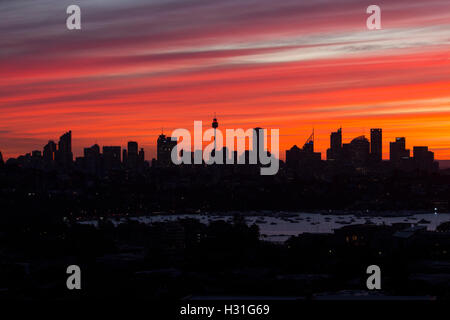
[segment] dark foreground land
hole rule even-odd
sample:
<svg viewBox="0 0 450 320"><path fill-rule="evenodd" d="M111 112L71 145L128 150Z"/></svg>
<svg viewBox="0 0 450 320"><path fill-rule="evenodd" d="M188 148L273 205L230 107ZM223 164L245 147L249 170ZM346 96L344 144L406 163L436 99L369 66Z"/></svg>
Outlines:
<svg viewBox="0 0 450 320"><path fill-rule="evenodd" d="M248 226L238 214L231 223L216 220L207 226L193 219L147 225L131 221L116 226L102 218L122 214L136 215L162 211L169 212L202 212L214 210L300 210L304 209L373 210L433 209L447 210L450 193L450 175L446 172L433 174L392 172L388 174L352 171L330 175L322 171L312 174L300 174L283 169L277 176L267 177L251 174L251 170L234 172L190 168L186 169L171 168L137 174L124 171L113 172L105 177L97 177L74 171L46 171L4 165L0 170L0 298L29 299L103 299L111 298L148 299L194 299L198 297L287 296L314 300L330 297L354 297L362 293L382 297L417 297L442 300L450 299L450 228L446 223L433 232L408 224L388 226L362 225L345 227L330 234L304 234L280 244L261 241L258 226ZM382 291L366 293L366 268L371 265L379 265L382 271ZM79 265L82 271L82 291L69 291L66 286L68 265ZM99 227L77 224L79 218L99 219Z"/></svg>
<svg viewBox="0 0 450 320"><path fill-rule="evenodd" d="M418 227L411 228L405 225L387 226L362 225L345 227L332 234L306 234L290 238L285 244L276 244L259 240L258 226L247 226L238 215L232 223L217 221L204 225L193 219L147 225L131 221L114 227L111 222L100 222L99 228L51 219L2 225L0 232L0 297L20 299L75 299L82 298L97 299L114 298L157 299L178 299L211 296L233 297L246 296L285 296L309 299L344 296L351 297L366 290L366 268L370 265L380 265L382 272L382 289L375 296L418 296L427 299L450 299L450 234L448 225L441 225L437 232L430 232ZM82 291L69 291L66 287L66 268L71 264L80 265L82 272Z"/></svg>

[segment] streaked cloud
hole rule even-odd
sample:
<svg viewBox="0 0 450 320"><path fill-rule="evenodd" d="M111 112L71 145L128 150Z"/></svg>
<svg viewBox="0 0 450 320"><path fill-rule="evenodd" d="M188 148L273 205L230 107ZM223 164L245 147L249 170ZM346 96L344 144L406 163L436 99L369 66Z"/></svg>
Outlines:
<svg viewBox="0 0 450 320"><path fill-rule="evenodd" d="M193 120L204 119L208 124L212 113L218 112L221 126L260 126L281 128L281 148L302 143L301 136L307 137L311 128L316 127L318 149L323 152L327 148L329 131L340 125L344 126L347 135L366 133L371 126L384 126L386 140L398 134L408 136L408 143L423 143L428 138L431 149L435 146L438 158L450 158L450 132L448 128L450 88L450 4L447 0L429 1L380 1L383 31L365 30L365 8L371 3L359 0L330 1L212 0L80 0L76 2L82 9L82 31L73 33L65 28L66 7L73 2L66 0L16 0L0 2L0 126L0 149L7 157L30 151L31 145L52 138L69 129L74 131L74 145L78 154L82 146L93 142L125 144L127 139L135 139L151 147L162 125L167 129L190 126Z"/></svg>

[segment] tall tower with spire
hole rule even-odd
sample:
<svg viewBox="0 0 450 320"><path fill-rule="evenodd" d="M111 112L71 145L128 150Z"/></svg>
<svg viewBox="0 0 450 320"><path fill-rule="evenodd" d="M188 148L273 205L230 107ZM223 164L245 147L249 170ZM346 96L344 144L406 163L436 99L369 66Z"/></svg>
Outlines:
<svg viewBox="0 0 450 320"><path fill-rule="evenodd" d="M219 125L216 117L216 114L214 114L214 118L212 123L212 127L214 130L214 148L213 153L214 151L213 155L215 155L216 149L216 129L217 129Z"/></svg>

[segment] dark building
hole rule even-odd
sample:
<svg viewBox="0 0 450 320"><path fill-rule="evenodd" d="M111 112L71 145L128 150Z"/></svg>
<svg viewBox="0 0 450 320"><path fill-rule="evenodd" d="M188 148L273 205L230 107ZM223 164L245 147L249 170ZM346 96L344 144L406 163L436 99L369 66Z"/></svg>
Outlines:
<svg viewBox="0 0 450 320"><path fill-rule="evenodd" d="M96 157L100 155L100 147L96 144L88 148L84 148L84 157L87 158L92 157L92 156Z"/></svg>
<svg viewBox="0 0 450 320"><path fill-rule="evenodd" d="M144 163L145 159L145 152L143 148L141 148L138 154L138 163Z"/></svg>
<svg viewBox="0 0 450 320"><path fill-rule="evenodd" d="M314 131L307 140L301 149L295 145L289 150L286 151L286 164L288 167L295 168L305 167L305 169L311 169L315 164L319 164L321 160L321 153L314 152Z"/></svg>
<svg viewBox="0 0 450 320"><path fill-rule="evenodd" d="M133 141L129 141L131 142L128 142L128 149L124 149L123 151L123 155L122 160L124 167L132 171L136 171L141 172L144 167L145 161L145 153L143 148L142 147L139 151L138 144L138 143Z"/></svg>
<svg viewBox="0 0 450 320"><path fill-rule="evenodd" d="M53 164L55 160L57 149L56 143L54 141L50 141L44 146L43 155L43 159L46 164Z"/></svg>
<svg viewBox="0 0 450 320"><path fill-rule="evenodd" d="M372 159L376 161L381 161L382 159L382 129L380 128L374 128L370 130L370 151L371 159Z"/></svg>
<svg viewBox="0 0 450 320"><path fill-rule="evenodd" d="M86 171L92 174L99 174L101 165L101 160L100 147L96 144L88 148L84 148L84 161L83 163L85 167Z"/></svg>
<svg viewBox="0 0 450 320"><path fill-rule="evenodd" d="M121 167L121 147L119 146L104 146L103 149L103 164L105 171L116 170L120 169Z"/></svg>
<svg viewBox="0 0 450 320"><path fill-rule="evenodd" d="M3 165L4 163L3 157L1 151L0 153L0 165Z"/></svg>
<svg viewBox="0 0 450 320"><path fill-rule="evenodd" d="M340 160L342 156L342 128L339 128L336 132L332 132L330 136L330 147L327 151L327 160Z"/></svg>
<svg viewBox="0 0 450 320"><path fill-rule="evenodd" d="M355 138L348 144L344 144L342 149L343 157L345 161L353 164L354 165L362 165L366 163L369 158L370 148L370 144L365 136L360 136Z"/></svg>
<svg viewBox="0 0 450 320"><path fill-rule="evenodd" d="M138 143L134 141L129 141L128 144L127 155L126 159L122 159L127 168L131 169L136 170L138 166Z"/></svg>
<svg viewBox="0 0 450 320"><path fill-rule="evenodd" d="M134 141L130 141L129 143L128 141L128 154L131 155L136 155L137 157L138 153L138 143Z"/></svg>
<svg viewBox="0 0 450 320"><path fill-rule="evenodd" d="M314 153L314 130L303 146L303 151L307 153Z"/></svg>
<svg viewBox="0 0 450 320"><path fill-rule="evenodd" d="M428 147L424 146L414 146L413 149L413 158L417 169L429 172L436 171L438 168L438 163L434 161L434 153L428 150Z"/></svg>
<svg viewBox="0 0 450 320"><path fill-rule="evenodd" d="M55 156L56 162L60 165L65 166L65 167L70 165L73 161L72 144L72 132L68 131L60 137L60 139L58 143L58 149Z"/></svg>
<svg viewBox="0 0 450 320"><path fill-rule="evenodd" d="M136 168L139 172L143 172L142 171L146 165L145 160L145 152L143 148L142 148L139 150L137 162L137 168Z"/></svg>
<svg viewBox="0 0 450 320"><path fill-rule="evenodd" d="M177 141L172 141L171 137L167 137L163 134L162 134L158 137L157 144L157 160L158 166L163 167L167 167L172 165L171 155L173 148L177 145Z"/></svg>
<svg viewBox="0 0 450 320"><path fill-rule="evenodd" d="M390 142L390 161L394 163L395 164L399 164L402 160L406 160L410 158L410 150L406 148L406 139L403 137L397 137L395 142Z"/></svg>

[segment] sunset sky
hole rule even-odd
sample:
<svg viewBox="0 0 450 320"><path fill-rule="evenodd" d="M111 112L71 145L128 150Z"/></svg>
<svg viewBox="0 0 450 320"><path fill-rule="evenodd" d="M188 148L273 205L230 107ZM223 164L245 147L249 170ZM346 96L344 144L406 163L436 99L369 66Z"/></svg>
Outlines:
<svg viewBox="0 0 450 320"><path fill-rule="evenodd" d="M369 137L371 127L383 127L384 158L388 157L388 142L405 135L408 149L418 145L428 145L438 159L450 159L450 0L361 1L357 0L91 0L0 0L0 152L7 158L42 148L49 139L55 140L67 130L72 130L75 156L81 156L83 147L95 144L126 146L127 141L136 140L145 148L147 160L154 157L156 140L163 126L166 134L177 128L193 129L193 120L203 120L205 126L210 126L215 112L221 128L280 128L281 157L294 143L301 147L314 127L316 135L316 151L320 151L324 160L330 132L342 126L345 143L362 133ZM71 4L80 5L82 12L82 30L69 31L66 27L66 8ZM366 8L373 3L382 8L382 30L368 30Z"/></svg>

